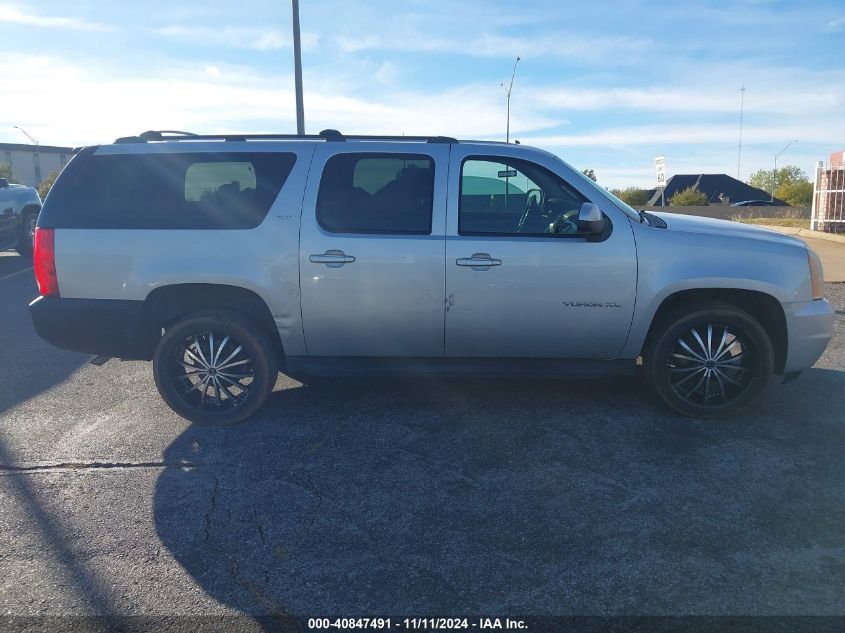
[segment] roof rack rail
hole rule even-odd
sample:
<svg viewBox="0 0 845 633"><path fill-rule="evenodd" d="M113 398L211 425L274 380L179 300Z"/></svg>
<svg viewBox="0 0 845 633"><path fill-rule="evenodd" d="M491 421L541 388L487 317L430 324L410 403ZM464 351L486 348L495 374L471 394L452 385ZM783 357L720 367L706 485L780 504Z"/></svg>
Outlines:
<svg viewBox="0 0 845 633"><path fill-rule="evenodd" d="M115 140L116 144L131 143L144 143L152 141L225 141L229 142L253 140L320 140L328 142L343 142L349 140L376 141L397 141L456 144L460 142L456 138L441 136L392 136L370 135L352 135L346 136L337 130L327 129L317 134L305 134L307 135L262 133L254 134L197 134L189 132L170 130L152 130L144 132L136 136L121 137Z"/></svg>

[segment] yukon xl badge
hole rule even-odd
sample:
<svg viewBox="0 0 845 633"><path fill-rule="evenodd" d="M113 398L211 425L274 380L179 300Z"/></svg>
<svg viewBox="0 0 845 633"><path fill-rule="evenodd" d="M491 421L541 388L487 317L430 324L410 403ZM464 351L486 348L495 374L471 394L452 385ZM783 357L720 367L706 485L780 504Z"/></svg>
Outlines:
<svg viewBox="0 0 845 633"><path fill-rule="evenodd" d="M569 307L593 307L614 308L618 308L623 307L619 304L614 302L576 302L564 301L562 306Z"/></svg>

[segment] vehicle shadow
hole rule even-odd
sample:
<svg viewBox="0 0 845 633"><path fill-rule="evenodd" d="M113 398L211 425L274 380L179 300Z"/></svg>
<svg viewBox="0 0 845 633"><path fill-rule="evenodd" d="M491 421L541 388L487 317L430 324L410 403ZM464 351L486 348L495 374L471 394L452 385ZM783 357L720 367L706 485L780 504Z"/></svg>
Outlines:
<svg viewBox="0 0 845 633"><path fill-rule="evenodd" d="M160 540L209 595L248 614L270 617L329 615L559 614L843 613L840 588L845 582L845 462L841 459L845 435L845 372L813 368L792 385L772 384L752 412L730 421L696 421L675 417L657 404L637 378L590 381L436 379L318 382L275 392L258 418L230 428L191 427L166 451L165 462L194 465L162 472L155 489L154 514Z"/></svg>
<svg viewBox="0 0 845 633"><path fill-rule="evenodd" d="M19 255L13 251L4 251L0 250L0 279L19 272L23 275L22 271L27 270L32 268L33 264L31 257L24 257Z"/></svg>
<svg viewBox="0 0 845 633"><path fill-rule="evenodd" d="M4 350L0 358L0 414L9 409L45 391L66 379L87 361L91 356L60 350L53 347L41 339L36 332L32 323L28 307L29 302L38 295L37 287L31 272L31 262L24 257L0 257L0 349ZM7 266L7 260L11 260L12 264Z"/></svg>

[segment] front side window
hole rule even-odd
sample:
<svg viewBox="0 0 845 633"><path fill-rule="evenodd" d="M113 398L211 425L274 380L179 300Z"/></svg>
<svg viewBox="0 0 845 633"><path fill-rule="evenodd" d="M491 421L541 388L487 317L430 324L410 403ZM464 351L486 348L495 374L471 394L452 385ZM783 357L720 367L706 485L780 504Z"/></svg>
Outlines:
<svg viewBox="0 0 845 633"><path fill-rule="evenodd" d="M434 161L430 156L410 154L343 153L330 158L324 168L317 198L317 218L321 228L334 233L387 233L429 235L431 230L434 189Z"/></svg>
<svg viewBox="0 0 845 633"><path fill-rule="evenodd" d="M459 215L459 234L464 235L513 235L536 236L573 235L577 233L577 218L581 205L588 200L554 173L531 162L518 159L479 158L468 158L462 163Z"/></svg>

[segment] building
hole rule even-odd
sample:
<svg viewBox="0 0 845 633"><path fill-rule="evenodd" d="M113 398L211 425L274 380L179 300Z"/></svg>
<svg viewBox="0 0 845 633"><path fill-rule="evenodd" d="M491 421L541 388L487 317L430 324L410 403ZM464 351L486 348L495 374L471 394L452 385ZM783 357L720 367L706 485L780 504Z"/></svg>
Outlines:
<svg viewBox="0 0 845 633"><path fill-rule="evenodd" d="M728 204L747 201L762 200L767 201L771 200L771 194L763 190L756 188L725 174L700 174L696 175L675 175L668 179L662 197L660 188L656 189L647 206L668 206L671 198L677 193L690 187L694 187L707 195L710 204ZM778 206L788 206L786 202L776 198L772 201Z"/></svg>
<svg viewBox="0 0 845 633"><path fill-rule="evenodd" d="M35 187L52 173L61 169L65 166L72 156L72 148L65 147L8 143L0 143L0 164L9 164L13 175L13 182Z"/></svg>
<svg viewBox="0 0 845 633"><path fill-rule="evenodd" d="M829 165L825 166L822 160L818 162L815 174L811 221L811 229L832 232L845 232L845 151L831 153Z"/></svg>

